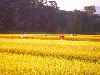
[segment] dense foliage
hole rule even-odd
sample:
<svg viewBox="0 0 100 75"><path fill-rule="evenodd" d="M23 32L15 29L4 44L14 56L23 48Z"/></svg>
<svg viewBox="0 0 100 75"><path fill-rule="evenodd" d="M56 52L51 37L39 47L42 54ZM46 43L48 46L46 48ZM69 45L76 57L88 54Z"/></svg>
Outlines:
<svg viewBox="0 0 100 75"><path fill-rule="evenodd" d="M76 11L69 11L59 10L59 8L57 6L56 2L52 1L51 2L50 1L51 5L46 5L48 4L47 1L43 2L43 0L39 0L42 2L38 2L38 0L5 0L1 0L0 3L0 32L3 33L23 33L38 32L55 33L63 32L64 33L86 33L90 34L99 33L100 31L99 27L100 23L100 16L96 14L92 14L90 15L84 11L74 10ZM87 9L89 7L86 7L86 11Z"/></svg>

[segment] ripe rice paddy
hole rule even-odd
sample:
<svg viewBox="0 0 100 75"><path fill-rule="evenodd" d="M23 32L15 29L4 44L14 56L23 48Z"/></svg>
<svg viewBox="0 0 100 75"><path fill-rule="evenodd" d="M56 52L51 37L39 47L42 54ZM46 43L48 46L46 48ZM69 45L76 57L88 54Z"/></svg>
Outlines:
<svg viewBox="0 0 100 75"><path fill-rule="evenodd" d="M100 42L98 41L100 36L99 35L77 35L77 36L74 36L74 38L71 38L73 36L65 35L65 38L68 37L68 38L71 38L70 40L59 40L58 38L60 38L57 35L54 35L53 36L48 34L47 36L39 35L27 35L20 37L21 35L16 34L16 36L15 36L15 34L12 35L10 34L4 34L5 35L1 34L0 36L2 37L0 38L0 75L100 75ZM76 40L74 38L80 39L81 38L82 38L81 40ZM57 38L57 39L52 40L51 38ZM92 41L92 40L89 40L89 39L96 39ZM16 37L19 37L19 38L16 38ZM25 37L28 37L28 38L25 38ZM46 39L43 39L43 38L46 38ZM71 40L71 39L74 39L74 40ZM36 37L38 37L37 39ZM84 39L84 41L82 39ZM34 37L34 38L31 38ZM88 38L88 41L87 38Z"/></svg>

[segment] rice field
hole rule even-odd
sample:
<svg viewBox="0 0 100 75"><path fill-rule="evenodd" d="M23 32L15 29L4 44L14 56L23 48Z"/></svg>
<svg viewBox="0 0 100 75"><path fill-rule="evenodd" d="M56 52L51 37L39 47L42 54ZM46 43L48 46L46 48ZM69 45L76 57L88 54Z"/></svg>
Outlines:
<svg viewBox="0 0 100 75"><path fill-rule="evenodd" d="M100 35L82 35L72 36L65 34L65 37L66 39L62 40L58 39L60 37L57 35L52 35L46 34L46 36L42 34L42 35L25 34L24 36L20 34L0 34L0 75L100 75L100 43L98 40L100 39ZM69 41L69 39L67 40L67 38L72 38ZM53 40L51 39L52 37L53 39ZM79 39L82 38L81 40ZM87 39L88 37L88 41ZM75 39L76 38L78 39ZM83 39L85 40L82 40ZM89 40L90 39L92 40Z"/></svg>

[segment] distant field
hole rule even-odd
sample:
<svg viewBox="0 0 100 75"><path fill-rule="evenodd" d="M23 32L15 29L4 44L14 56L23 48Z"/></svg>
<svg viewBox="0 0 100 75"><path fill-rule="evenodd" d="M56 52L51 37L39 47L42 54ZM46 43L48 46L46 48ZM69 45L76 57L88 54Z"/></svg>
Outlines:
<svg viewBox="0 0 100 75"><path fill-rule="evenodd" d="M7 35L0 34L0 71L0 75L100 75L100 42L98 41L100 36L100 35L73 35L75 36L65 34L65 38L68 38L64 40L60 40L58 34L54 35L44 34L37 34L39 35L31 34L20 35L16 34L5 34ZM50 37L55 38L53 41ZM79 39L81 40L79 42L77 39ZM71 40L66 40L69 38ZM87 38L89 39L87 41L86 37ZM86 39L84 41L82 39ZM45 40L42 39L46 38L45 39ZM59 39L56 39L57 38ZM94 39L96 40L93 40Z"/></svg>
<svg viewBox="0 0 100 75"><path fill-rule="evenodd" d="M17 39L38 39L45 40L43 39L54 40L59 40L60 39L59 35L60 37L60 34L0 34L0 38L4 38ZM64 40L71 40L84 41L100 41L100 35L87 35L73 34L64 34Z"/></svg>

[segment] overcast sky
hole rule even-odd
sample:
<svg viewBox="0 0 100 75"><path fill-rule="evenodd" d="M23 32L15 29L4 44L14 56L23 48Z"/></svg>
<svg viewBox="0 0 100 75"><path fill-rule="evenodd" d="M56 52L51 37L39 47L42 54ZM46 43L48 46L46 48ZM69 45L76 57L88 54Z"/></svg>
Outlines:
<svg viewBox="0 0 100 75"><path fill-rule="evenodd" d="M85 7L83 6L92 5L100 6L100 0L54 0L57 2L59 8L60 6L60 9L67 10L67 11L77 9L83 9ZM47 0L50 1L54 1L52 0Z"/></svg>

